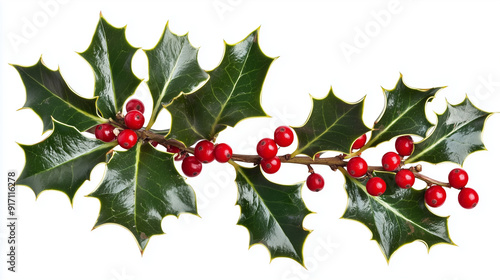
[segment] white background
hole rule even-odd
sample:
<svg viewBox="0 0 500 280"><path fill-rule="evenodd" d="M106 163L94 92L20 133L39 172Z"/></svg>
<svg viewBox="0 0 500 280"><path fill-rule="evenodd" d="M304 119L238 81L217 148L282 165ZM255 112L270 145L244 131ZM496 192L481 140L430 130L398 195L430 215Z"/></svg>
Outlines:
<svg viewBox="0 0 500 280"><path fill-rule="evenodd" d="M445 86L428 108L429 120L436 121L434 112L443 113L446 99L453 104L461 102L467 93L476 106L484 110L500 112L500 4L484 1L257 1L233 0L181 1L89 1L63 0L1 1L1 62L0 66L2 119L2 175L6 179L7 170L22 171L24 160L22 149L15 143L32 144L43 139L41 120L30 110L19 110L25 102L25 90L17 71L7 63L31 66L41 57L50 69L60 68L65 79L76 92L89 98L93 92L93 75L89 66L78 54L88 47L101 11L106 19L117 28L127 25L127 38L132 45L146 49L154 47L167 21L175 34L189 33L191 44L200 48L199 61L205 70L216 68L223 53L223 42L235 43L260 26L260 47L268 56L279 57L271 66L262 94L262 105L271 118L246 120L220 134L219 141L229 143L237 153L254 153L254 146L260 137L269 137L276 126L283 124L298 126L306 121L311 103L309 95L321 99L331 87L340 98L353 102L366 95L368 104L364 119L369 127L383 108L382 88L392 89L402 73L407 86L419 88ZM106 225L91 231L99 211L99 200L85 196L94 190L102 177L104 166L98 166L77 193L73 204L60 192L50 191L42 193L37 200L30 188L19 186L17 194L18 218L18 264L16 274L6 270L6 190L1 191L1 232L0 279L13 279L312 279L500 279L498 265L500 248L498 214L498 201L499 115L494 115L486 121L483 139L488 151L477 152L467 158L464 165L470 176L469 185L479 191L480 203L474 210L464 210L457 203L457 190L448 190L448 199L443 207L433 210L437 214L449 217L449 228L452 239L458 246L440 245L432 247L429 253L422 242L414 242L399 249L388 264L367 228L354 221L340 219L347 203L341 175L319 167L315 171L324 175L327 184L323 192L313 193L303 189L303 197L309 209L316 212L305 219L304 226L314 231L307 238L304 249L307 270L291 259L279 258L271 261L267 250L261 244L248 248L248 230L236 225L240 208L235 206L236 192L234 173L229 166L216 163L206 165L200 177L188 180L197 193L199 216L166 217L161 225L167 234L152 238L142 257L131 233L117 225ZM276 182L290 184L305 180L308 170L302 166L283 166L278 174L267 177ZM436 166L424 164L424 174L444 181L455 164L444 163ZM370 164L378 165L381 154L393 149L393 143L385 143L364 155ZM147 78L144 54L139 52L134 59L134 70L140 78ZM147 87L142 83L136 96L150 103ZM163 113L161 125L169 125L169 114ZM292 152L294 146L279 152Z"/></svg>

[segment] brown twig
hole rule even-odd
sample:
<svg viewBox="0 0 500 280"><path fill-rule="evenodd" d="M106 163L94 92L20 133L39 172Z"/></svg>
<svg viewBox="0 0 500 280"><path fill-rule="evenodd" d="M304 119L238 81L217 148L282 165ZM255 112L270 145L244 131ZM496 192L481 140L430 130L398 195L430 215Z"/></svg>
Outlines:
<svg viewBox="0 0 500 280"><path fill-rule="evenodd" d="M344 160L345 156L344 154L332 157L316 157L312 158L307 156L297 156L293 157L289 154L278 157L282 163L300 164L308 166L308 172L315 172L311 165L323 165L330 166L333 171L343 168L347 165L348 160ZM144 141L155 141L166 147L171 146L177 147L184 153L194 153L194 149L190 147L186 147L183 143L175 139L166 139L165 136L155 133L150 130L141 129L141 130L136 131L140 139ZM422 170L422 165L417 165L408 168L414 173L415 177L425 182L429 185L437 184L447 188L451 186L447 183L433 179L420 173ZM261 158L257 155L253 155L233 154L231 159L236 162L241 162L252 163L256 165L260 163ZM375 171L384 171L383 166L368 166L367 174L371 174ZM110 121L113 125L123 128L124 124L117 121Z"/></svg>

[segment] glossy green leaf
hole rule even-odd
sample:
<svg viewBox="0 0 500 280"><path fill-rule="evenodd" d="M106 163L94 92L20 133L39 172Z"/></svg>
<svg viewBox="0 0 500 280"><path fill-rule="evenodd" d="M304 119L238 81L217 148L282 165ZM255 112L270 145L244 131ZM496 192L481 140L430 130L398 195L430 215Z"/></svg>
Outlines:
<svg viewBox="0 0 500 280"><path fill-rule="evenodd" d="M257 42L258 31L255 31L242 41L234 45L226 45L224 57L220 65L209 73L210 79L198 90L191 94L183 94L177 97L166 107L172 115L172 123L169 138L174 138L189 146L201 139L213 139L217 134L228 126L233 126L240 121L248 117L267 116L260 105L260 95L265 77L273 59L266 56L261 52Z"/></svg>
<svg viewBox="0 0 500 280"><path fill-rule="evenodd" d="M97 106L102 116L107 119L115 117L117 112L122 110L124 103L128 97L132 95L141 81L132 73L131 64L132 58L138 48L132 47L127 41L125 35L125 28L116 28L112 26L101 16L100 18L90 46L81 55L93 68L95 80L95 89L94 96L98 96Z"/></svg>
<svg viewBox="0 0 500 280"><path fill-rule="evenodd" d="M164 216L171 215L178 216L182 213L197 213L196 208L195 195L192 189L179 174L175 168L171 154L158 151L148 144L142 145L138 143L134 148L123 152L115 152L108 164L104 179L99 186L90 196L100 199L101 209L95 227L108 223L113 223L121 225L128 229L135 237L139 245L141 252L145 249L147 243L152 235L163 234L161 223Z"/></svg>
<svg viewBox="0 0 500 280"><path fill-rule="evenodd" d="M158 44L152 50L145 50L149 63L149 79L147 83L153 98L153 112L148 127L153 125L160 111L163 107L162 104L167 104L182 92L189 93L199 87L201 83L207 80L208 74L200 68L197 59L198 49L195 49L188 41L187 35L182 36L178 36L172 33L167 26Z"/></svg>
<svg viewBox="0 0 500 280"><path fill-rule="evenodd" d="M389 140L394 137L402 135L417 135L425 138L427 131L433 126L427 119L425 113L425 106L435 95L440 88L433 88L425 90L415 89L410 88L405 85L401 77L393 90L384 90L384 95L386 98L386 107L380 118L375 122L371 138L365 147L372 147Z"/></svg>
<svg viewBox="0 0 500 280"><path fill-rule="evenodd" d="M69 87L61 75L59 70L53 71L46 67L41 59L34 65L29 67L25 67L14 65L20 76L26 88L26 101L23 108L30 108L39 115L43 123L43 130L46 131L52 128L52 118L63 120L66 124L74 126L79 130L83 131L103 121L97 116L96 103L96 99L86 99L74 93Z"/></svg>
<svg viewBox="0 0 500 280"><path fill-rule="evenodd" d="M388 260L396 250L405 244L418 240L423 242L429 248L436 244L441 243L453 244L449 236L447 224L447 217L441 217L434 214L427 209L424 200L424 190L406 189L399 188L395 183L394 177L394 173L376 172L375 176L381 177L387 183L387 190L383 195L376 197L369 195L366 190L366 181L360 181L351 177L343 170L346 181L346 189L348 197L348 206L342 218L355 220L364 224L373 233L373 240L377 241L383 253Z"/></svg>
<svg viewBox="0 0 500 280"><path fill-rule="evenodd" d="M312 157L317 153L322 151L331 150L341 152L348 154L352 143L361 135L370 130L364 124L362 119L363 105L362 101L352 104L347 103L335 96L331 88L328 94L324 99L313 99L313 108L307 121L302 127L294 127L298 140L298 149L291 155L304 154Z"/></svg>
<svg viewBox="0 0 500 280"><path fill-rule="evenodd" d="M478 109L466 98L463 102L455 106L448 104L447 109L442 115L438 115L438 122L434 130L431 135L419 143L415 144L414 153L405 161L408 163L420 161L425 161L436 164L441 162L450 161L462 165L466 157L473 152L486 149L480 136L486 119L491 113L485 112Z"/></svg>
<svg viewBox="0 0 500 280"><path fill-rule="evenodd" d="M169 133L170 129L150 129L150 131L156 134L159 134L165 136Z"/></svg>
<svg viewBox="0 0 500 280"><path fill-rule="evenodd" d="M278 185L267 180L262 174L259 168L246 168L236 166L237 171L236 182L238 189L238 196L237 203L241 208L241 215L237 224L244 226L249 230L250 236L250 245L260 243L266 246L270 250L271 258L282 257L288 257L293 259L302 264L304 264L302 248L309 231L305 230L302 225L304 217L311 212L306 208L301 196L301 184L293 185Z"/></svg>
<svg viewBox="0 0 500 280"><path fill-rule="evenodd" d="M19 185L28 185L34 192L37 197L43 190L58 190L63 192L72 200L79 187L88 179L93 168L99 163L105 161L107 153L117 142L105 143L99 140L88 138L84 136L73 127L54 121L53 127L53 131L50 136L40 143L33 145L20 145L24 151L26 156L26 164L17 182Z"/></svg>

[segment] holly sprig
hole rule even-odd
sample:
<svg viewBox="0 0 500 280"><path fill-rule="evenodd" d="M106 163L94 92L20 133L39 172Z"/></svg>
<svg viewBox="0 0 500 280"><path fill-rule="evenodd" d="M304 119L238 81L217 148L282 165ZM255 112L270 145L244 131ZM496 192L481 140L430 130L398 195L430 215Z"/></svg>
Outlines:
<svg viewBox="0 0 500 280"><path fill-rule="evenodd" d="M110 223L122 225L133 234L142 253L152 236L162 234L161 221L166 215L197 214L195 193L184 176L200 176L204 165L214 160L232 165L236 169L237 203L242 208L238 224L248 228L251 244L261 243L269 249L272 258L289 257L304 265L302 249L310 230L303 228L303 219L310 213L301 196L302 182L292 185L281 185L268 181L263 173L278 173L282 164L301 164L310 172L305 184L310 190L319 191L328 183L313 169L317 165L326 165L344 175L348 202L343 218L360 221L369 228L387 260L403 244L419 240L430 246L440 243L453 244L448 232L447 217L436 216L428 209L443 204L446 192L441 188L460 189L459 201L465 208L474 208L479 197L472 188L465 187L467 173L459 167L450 172L448 182L439 181L423 174L421 160L436 164L449 160L461 166L470 153L485 149L481 137L483 126L490 113L477 109L467 98L460 104L448 106L435 125L426 118L425 109L440 88L423 90L406 87L401 76L393 90L384 90L385 108L373 126L367 127L362 120L364 100L351 104L338 98L331 89L323 99L313 99L311 113L303 126L277 128L275 134L256 143L256 155L233 154L228 144L217 143L217 136L227 128L249 117L268 117L260 105L262 87L274 58L267 57L258 46L258 29L234 45L226 44L224 56L219 66L211 71L202 70L197 61L198 50L191 45L187 37L174 34L166 27L157 45L146 52L149 63L149 78L146 82L151 92L154 107L146 109L140 100L130 99L141 80L134 75L131 65L133 56L139 49L126 42L125 28L114 28L101 15L95 33L87 50L80 54L93 68L96 83L94 97L87 100L72 91L59 73L46 67L41 60L33 66L26 67L15 65L26 87L27 100L23 108L30 108L42 118L45 130L53 130L46 139L34 145L20 145L26 155L26 165L17 183L31 187L37 196L44 190L60 190L73 200L77 190L89 176L94 166L102 162L106 163L106 172L100 186L87 196L99 199L101 208L95 227ZM366 150L396 138L396 152L389 151L381 160L381 165L368 165L361 155ZM172 114L171 128L159 131L151 128L164 108ZM291 154L278 155L278 146L288 146L297 141L297 149ZM415 179L424 181L428 186L421 191L412 188ZM182 173L175 168L174 160L182 160ZM335 151L337 156L323 157L325 151ZM241 167L238 162L253 163L253 168ZM422 137L422 141L414 144L412 136ZM95 138L84 136L83 132L93 133ZM144 122L146 113L150 114L149 123Z"/></svg>

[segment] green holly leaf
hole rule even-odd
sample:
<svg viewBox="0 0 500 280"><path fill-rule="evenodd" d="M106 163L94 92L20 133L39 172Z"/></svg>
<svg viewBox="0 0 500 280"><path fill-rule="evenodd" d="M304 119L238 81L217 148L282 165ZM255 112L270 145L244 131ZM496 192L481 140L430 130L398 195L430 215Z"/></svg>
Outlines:
<svg viewBox="0 0 500 280"><path fill-rule="evenodd" d="M201 83L207 80L208 74L200 68L197 59L198 49L196 49L190 44L186 35L182 36L178 36L172 33L167 26L158 44L152 50L145 50L149 63L149 80L147 83L153 98L153 111L152 116L147 127L150 128L154 123L159 113L162 108L162 104L166 104L170 103L172 99L182 93L189 93L199 87Z"/></svg>
<svg viewBox="0 0 500 280"><path fill-rule="evenodd" d="M383 195L376 197L367 193L366 188L366 181L360 181L351 177L342 169L346 182L346 189L348 197L348 206L342 218L355 220L362 223L369 228L373 235L373 239L377 241L386 259L389 260L393 253L399 248L405 244L418 240L424 242L429 249L435 244L442 243L453 244L449 236L447 225L447 217L441 217L434 214L427 209L424 200L424 190L406 189L399 188L395 183L394 177L394 173L376 172L375 176L381 177L387 183L387 190Z"/></svg>
<svg viewBox="0 0 500 280"><path fill-rule="evenodd" d="M116 28L112 26L101 16L91 43L87 50L79 54L93 67L95 79L95 89L94 96L98 96L97 106L102 116L107 119L115 117L117 113L121 110L127 98L133 94L141 81L132 73L131 64L132 58L138 49L131 46L127 41L125 35L125 28Z"/></svg>
<svg viewBox="0 0 500 280"><path fill-rule="evenodd" d="M425 90L415 89L410 88L405 85L401 76L396 86L393 90L388 90L384 89L384 94L386 98L386 107L380 118L375 122L371 138L365 146L366 148L375 146L394 137L402 135L417 135L422 137L426 137L426 132L433 126L427 119L425 113L425 106L435 95L440 88L433 88Z"/></svg>
<svg viewBox="0 0 500 280"><path fill-rule="evenodd" d="M485 121L491 113L485 112L478 109L466 98L463 102L455 106L448 104L447 109L442 115L438 115L438 122L432 134L419 143L415 144L414 152L406 161L406 163L421 161L425 161L436 164L441 162L448 161L462 165L466 157L473 152L485 149L481 136Z"/></svg>
<svg viewBox="0 0 500 280"><path fill-rule="evenodd" d="M260 105L260 95L266 74L273 60L262 53L257 42L258 31L255 31L242 41L234 45L226 45L225 55L220 65L209 73L210 79L198 90L191 94L182 94L177 97L166 107L172 115L172 124L169 138L174 138L189 146L201 139L213 139L217 134L228 126L233 126L245 118L261 116L267 116Z"/></svg>
<svg viewBox="0 0 500 280"><path fill-rule="evenodd" d="M53 131L50 136L40 143L32 145L20 145L26 156L26 164L16 184L29 186L35 193L37 197L42 191L49 190L57 190L66 194L72 201L78 189L89 177L92 170L97 164L106 160L106 154L117 142L105 143L99 140L87 138L73 127L54 121L53 126Z"/></svg>
<svg viewBox="0 0 500 280"><path fill-rule="evenodd" d="M59 70L55 71L51 70L44 65L41 59L35 65L28 67L24 67L17 65L12 65L18 72L26 88L27 98L23 108L30 108L39 115L43 123L43 130L46 131L52 129L52 118L60 120L64 120L66 124L74 126L80 131L84 131L93 126L98 124L103 121L97 116L96 103L96 99L86 99L74 93L66 83L61 75Z"/></svg>
<svg viewBox="0 0 500 280"><path fill-rule="evenodd" d="M302 264L304 264L303 254L302 249L306 238L309 232L303 228L302 223L305 216L311 212L307 208L302 200L301 193L301 184L291 185L281 185L275 184L267 180L262 174L259 168L246 168L240 167L234 164L237 172L236 181L238 188L238 196L237 203L241 208L241 215L237 224L244 226L249 230L250 236L250 245L260 243L266 246L269 250L271 255L271 259L278 257L288 257L293 259Z"/></svg>
<svg viewBox="0 0 500 280"><path fill-rule="evenodd" d="M168 215L178 216L182 213L188 213L197 214L194 191L179 174L175 168L171 154L158 151L148 144L137 143L132 149L122 152L115 152L108 164L105 176L99 187L88 196L98 198L101 204L101 209L95 227L108 223L113 223L121 225L128 229L135 237L142 253L152 235L164 234L161 227L162 218Z"/></svg>
<svg viewBox="0 0 500 280"><path fill-rule="evenodd" d="M165 136L169 133L170 129L150 129L150 131L156 134L159 134Z"/></svg>
<svg viewBox="0 0 500 280"><path fill-rule="evenodd" d="M362 120L363 105L363 101L352 104L347 103L336 97L331 89L328 94L324 99L313 99L313 107L308 120L302 127L294 127L298 140L298 149L291 155L304 154L312 157L317 153L321 151L332 150L342 152L347 154L350 153L350 148L353 142L361 135L370 130L365 126Z"/></svg>

